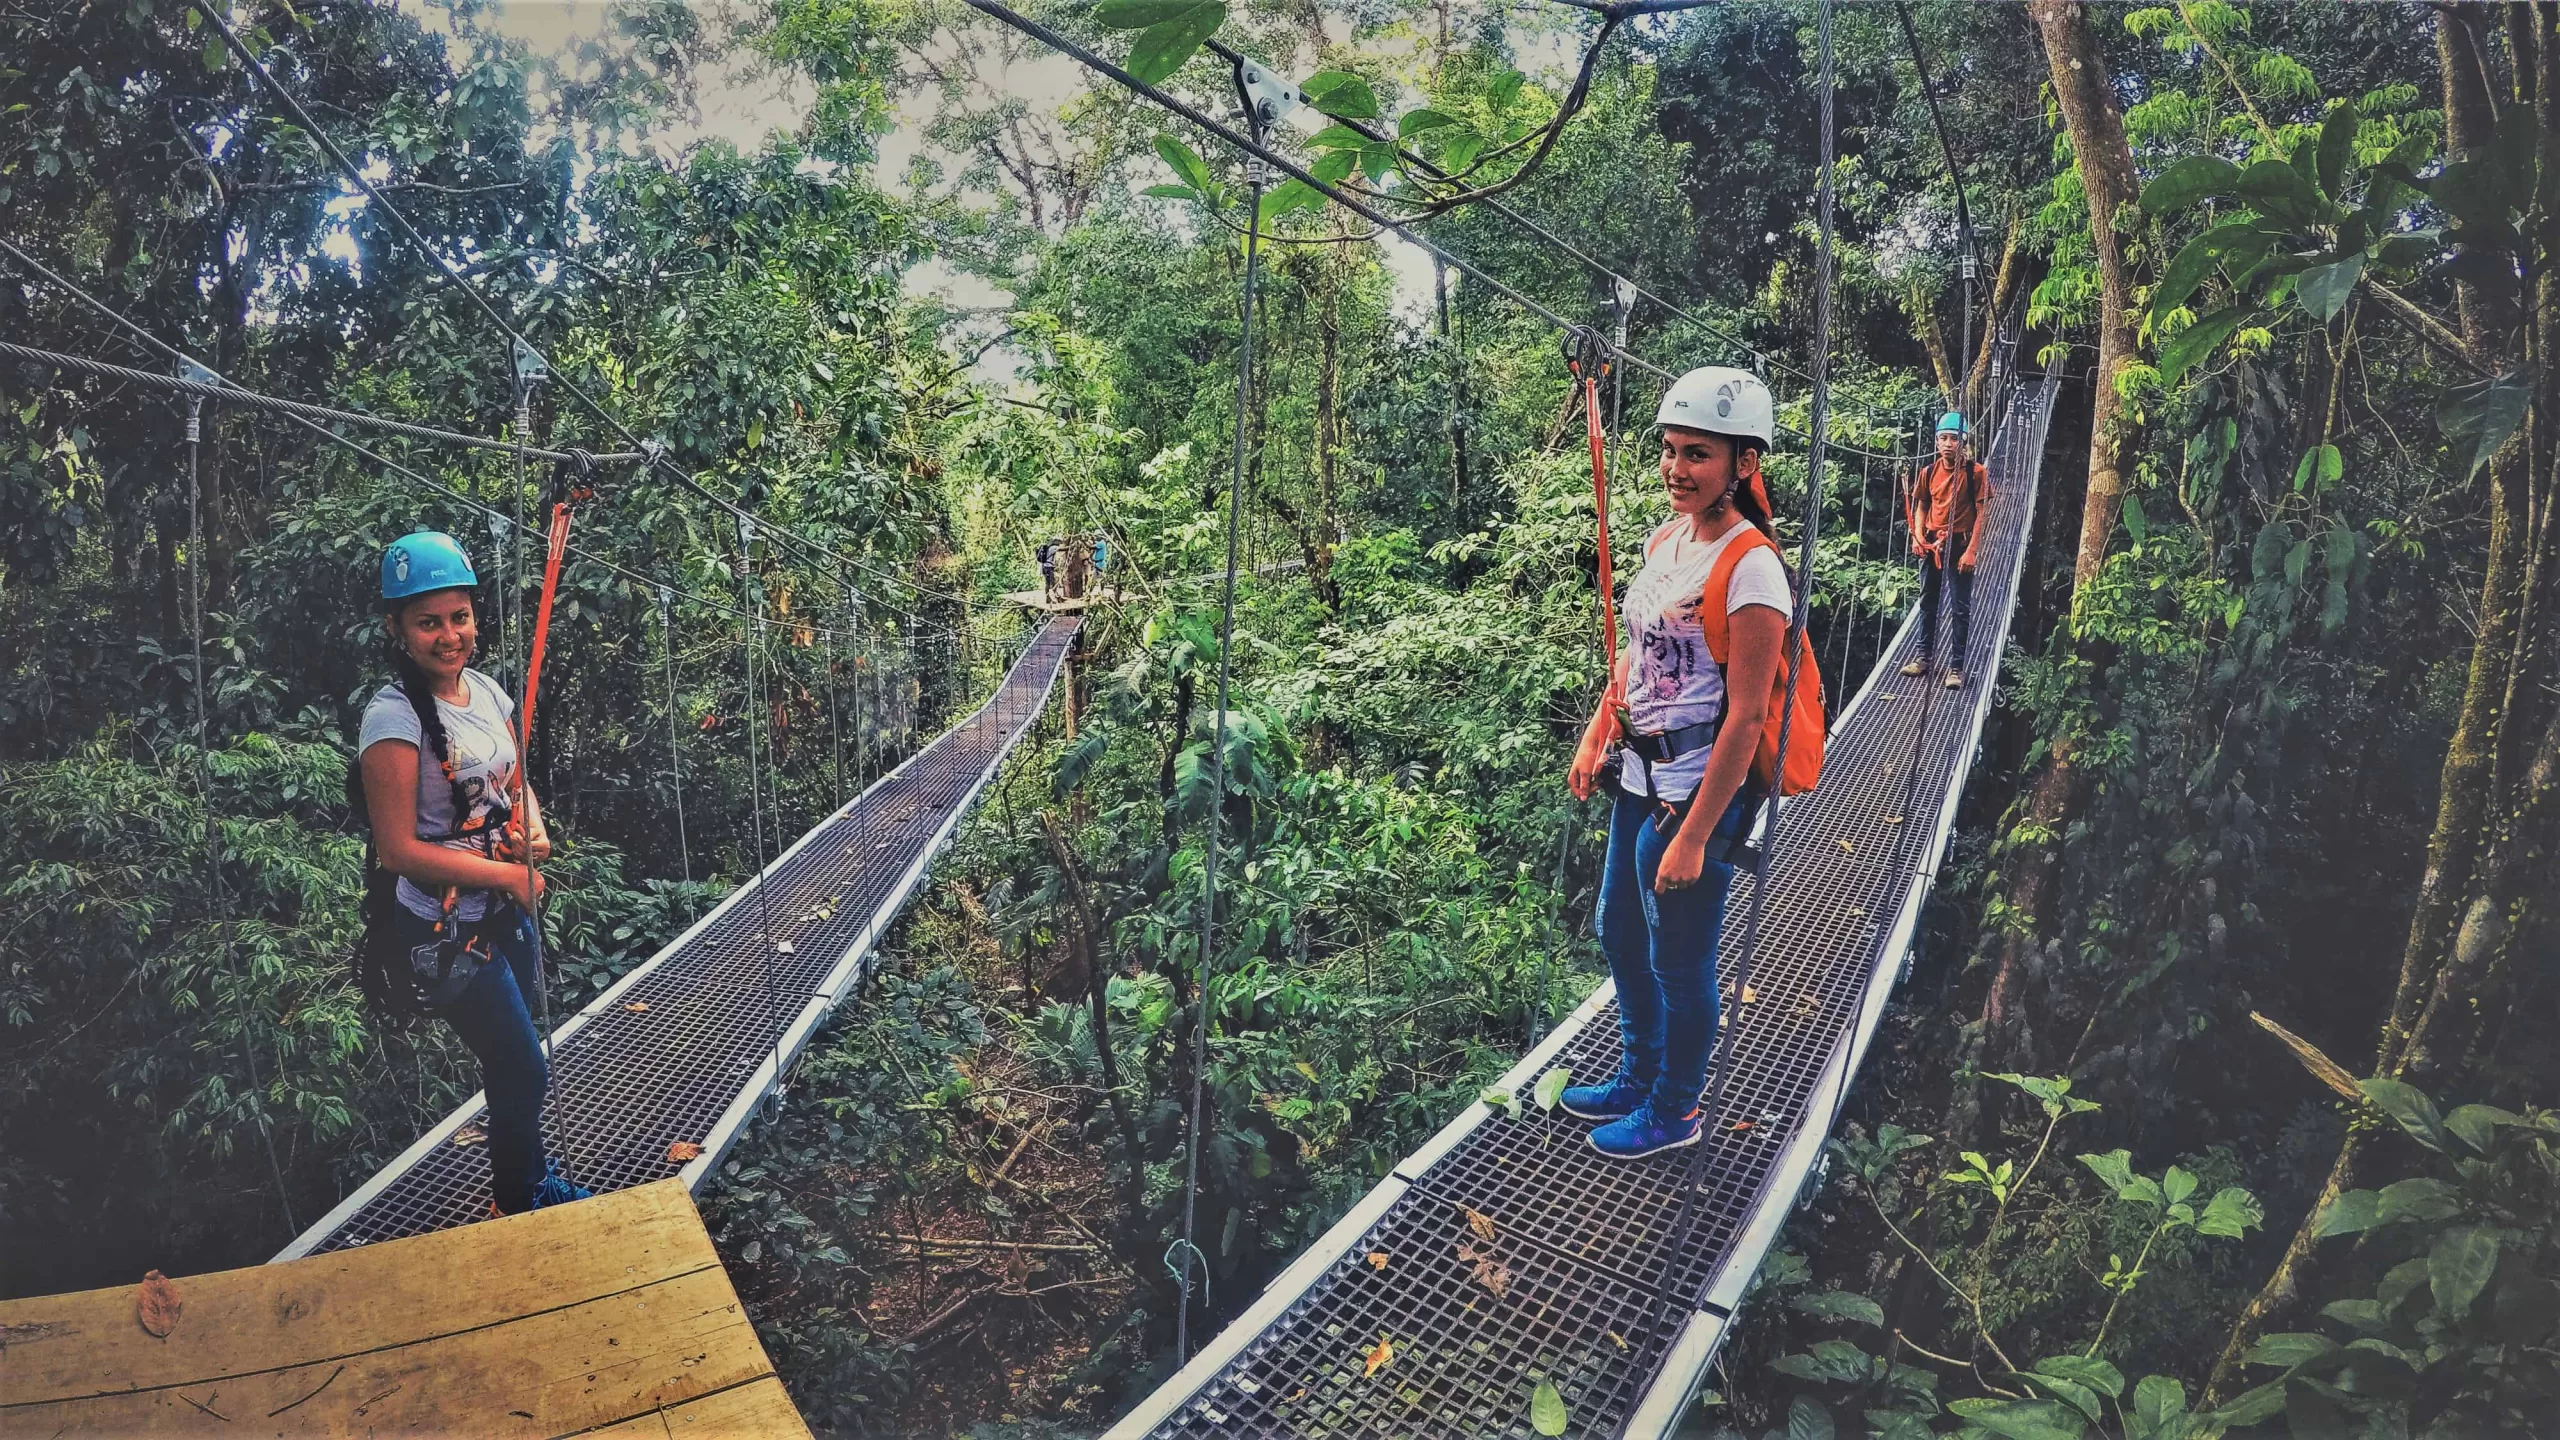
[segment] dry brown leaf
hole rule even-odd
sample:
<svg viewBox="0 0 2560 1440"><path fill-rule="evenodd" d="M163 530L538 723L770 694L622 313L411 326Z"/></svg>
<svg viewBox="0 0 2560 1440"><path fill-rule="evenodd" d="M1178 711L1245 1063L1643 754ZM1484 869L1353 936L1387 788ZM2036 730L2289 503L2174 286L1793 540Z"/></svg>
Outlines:
<svg viewBox="0 0 2560 1440"><path fill-rule="evenodd" d="M1464 1205L1459 1205L1470 1228L1480 1240L1490 1245L1497 1237L1498 1231L1493 1221L1481 1212Z"/></svg>
<svg viewBox="0 0 2560 1440"><path fill-rule="evenodd" d="M1487 1252L1479 1252L1471 1248L1462 1240L1454 1245L1457 1258L1473 1267L1473 1278L1499 1298L1505 1297L1511 1277L1510 1272Z"/></svg>
<svg viewBox="0 0 2560 1440"><path fill-rule="evenodd" d="M1844 853L1854 855L1855 851L1852 842L1847 838L1843 837L1838 842L1839 846Z"/></svg>
<svg viewBox="0 0 2560 1440"><path fill-rule="evenodd" d="M627 1012L636 1013L645 1013L649 1008L648 1003L635 1001L624 1004L621 1008Z"/></svg>
<svg viewBox="0 0 2560 1440"><path fill-rule="evenodd" d="M181 1316L183 1304L178 1291L162 1272L154 1269L147 1272L139 1287L137 1295L137 1319L142 1328L154 1337L165 1338L174 1330Z"/></svg>
<svg viewBox="0 0 2560 1440"><path fill-rule="evenodd" d="M1366 1261L1378 1270L1383 1271L1389 1263L1390 1258L1384 1251L1372 1251L1367 1254Z"/></svg>
<svg viewBox="0 0 2560 1440"><path fill-rule="evenodd" d="M674 1163L683 1163L699 1158L703 1153L703 1147L698 1143L678 1141L670 1144L666 1153L667 1161Z"/></svg>
<svg viewBox="0 0 2560 1440"><path fill-rule="evenodd" d="M1394 1354L1390 1337L1383 1331L1376 1347L1368 1352L1365 1358L1364 1379L1373 1376L1393 1360Z"/></svg>
<svg viewBox="0 0 2560 1440"><path fill-rule="evenodd" d="M1616 1331L1608 1331L1606 1337L1623 1352L1630 1348L1627 1341Z"/></svg>
<svg viewBox="0 0 2560 1440"><path fill-rule="evenodd" d="M1756 1002L1756 989L1746 984L1742 989L1741 996L1741 1003L1748 1004Z"/></svg>
<svg viewBox="0 0 2560 1440"><path fill-rule="evenodd" d="M486 1139L485 1131L476 1124L458 1129L450 1138L450 1143L457 1148L469 1147L484 1143Z"/></svg>
<svg viewBox="0 0 2560 1440"><path fill-rule="evenodd" d="M1905 817L1898 815L1884 816L1884 823L1892 825L1898 825L1903 823Z"/></svg>

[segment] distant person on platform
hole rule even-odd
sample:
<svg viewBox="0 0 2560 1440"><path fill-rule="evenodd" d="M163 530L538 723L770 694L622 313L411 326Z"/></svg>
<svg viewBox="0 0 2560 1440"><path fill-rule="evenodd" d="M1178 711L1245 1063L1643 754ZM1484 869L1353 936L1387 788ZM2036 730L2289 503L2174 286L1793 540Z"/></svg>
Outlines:
<svg viewBox="0 0 2560 1440"><path fill-rule="evenodd" d="M1096 590L1099 591L1108 560L1108 548L1106 539L1097 533L1093 541L1091 566Z"/></svg>
<svg viewBox="0 0 2560 1440"><path fill-rule="evenodd" d="M1900 669L1904 676L1923 677L1931 667L1942 596L1950 613L1945 688L1961 689L1969 636L1971 593L1981 531L1980 521L1992 493L1985 465L1964 455L1969 428L1961 413L1949 411L1939 420L1936 436L1936 459L1916 475L1905 498L1908 521L1923 578L1916 656Z"/></svg>
<svg viewBox="0 0 2560 1440"><path fill-rule="evenodd" d="M1044 602L1054 602L1057 597L1057 579L1055 571L1057 544L1053 541L1044 541L1036 549L1036 559L1041 576Z"/></svg>

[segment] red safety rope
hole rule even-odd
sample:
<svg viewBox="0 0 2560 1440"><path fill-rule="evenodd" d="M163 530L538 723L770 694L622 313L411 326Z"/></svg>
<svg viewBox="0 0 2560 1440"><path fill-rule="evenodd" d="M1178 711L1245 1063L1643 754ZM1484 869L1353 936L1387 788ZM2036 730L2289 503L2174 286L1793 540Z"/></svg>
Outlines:
<svg viewBox="0 0 2560 1440"><path fill-rule="evenodd" d="M1614 685L1618 654L1618 623L1615 609L1612 552L1609 530L1605 444L1598 389L1611 363L1596 334L1584 329L1566 337L1568 367L1582 383L1587 437L1592 470L1598 545L1597 586L1602 625L1602 650L1606 659L1604 687Z"/></svg>

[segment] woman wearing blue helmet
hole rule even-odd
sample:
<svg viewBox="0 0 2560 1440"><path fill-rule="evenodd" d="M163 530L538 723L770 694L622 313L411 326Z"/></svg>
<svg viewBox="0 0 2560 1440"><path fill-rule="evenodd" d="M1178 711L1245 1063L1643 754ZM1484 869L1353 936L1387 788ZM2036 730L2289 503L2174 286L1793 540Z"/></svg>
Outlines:
<svg viewBox="0 0 2560 1440"><path fill-rule="evenodd" d="M540 935L531 917L543 883L525 862L548 857L550 842L531 789L521 783L511 700L490 677L468 666L477 644L473 567L450 535L421 530L393 542L382 557L381 588L394 680L376 693L363 716L358 746L363 796L379 865L398 882L369 897L368 938L396 965L405 958L407 991L452 1025L483 1066L493 1198L499 1212L515 1213L588 1196L560 1174L545 1154L540 1120L549 1075L527 1000L541 985Z"/></svg>

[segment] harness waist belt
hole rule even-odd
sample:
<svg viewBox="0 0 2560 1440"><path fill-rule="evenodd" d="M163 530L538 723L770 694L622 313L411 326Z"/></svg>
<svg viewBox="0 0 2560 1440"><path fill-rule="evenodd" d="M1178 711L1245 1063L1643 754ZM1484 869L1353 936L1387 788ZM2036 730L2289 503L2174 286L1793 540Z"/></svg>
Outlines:
<svg viewBox="0 0 2560 1440"><path fill-rule="evenodd" d="M1720 728L1719 721L1707 721L1663 732L1630 734L1624 738L1627 747L1650 765L1668 764L1679 757L1711 746Z"/></svg>

